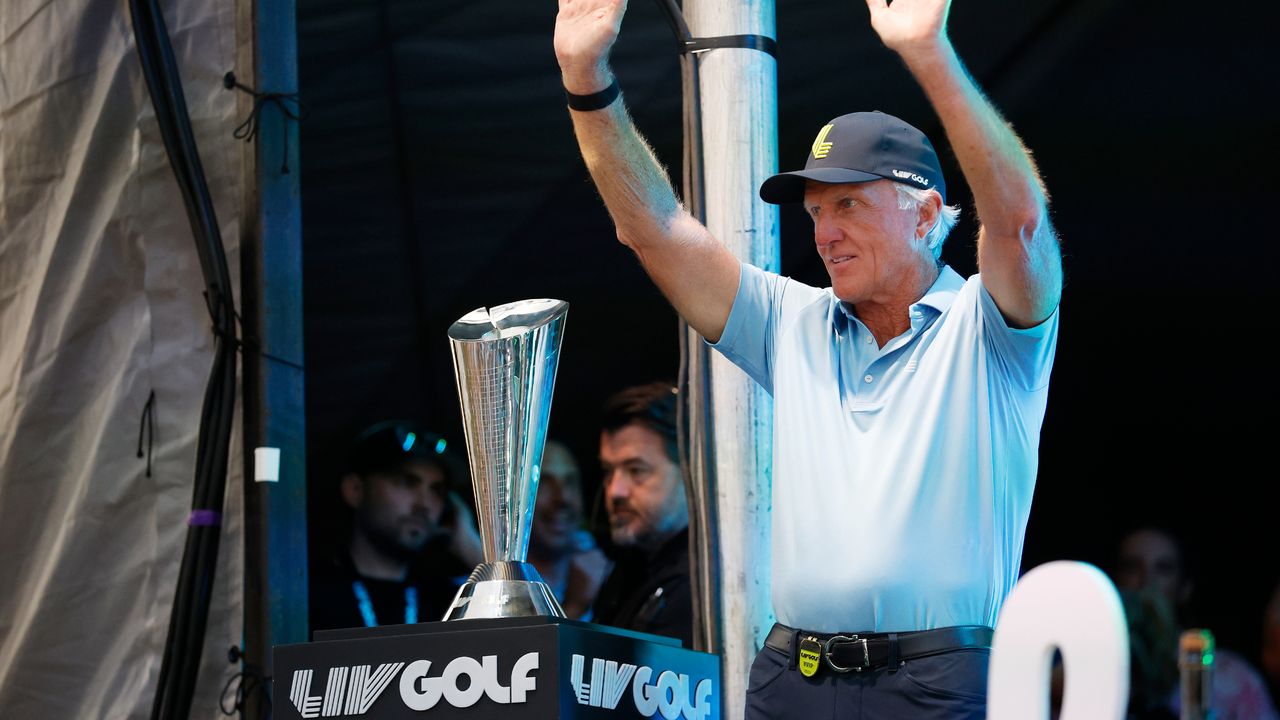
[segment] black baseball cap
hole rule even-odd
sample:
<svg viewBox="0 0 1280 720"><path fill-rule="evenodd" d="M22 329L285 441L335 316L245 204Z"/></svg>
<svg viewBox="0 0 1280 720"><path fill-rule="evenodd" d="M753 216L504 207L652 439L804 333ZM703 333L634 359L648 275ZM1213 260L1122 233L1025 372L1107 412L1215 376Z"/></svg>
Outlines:
<svg viewBox="0 0 1280 720"><path fill-rule="evenodd" d="M918 129L898 118L878 111L847 114L833 119L820 130L810 149L804 170L776 174L764 181L758 191L762 200L774 204L803 201L806 180L826 183L858 183L886 179L922 189L935 189L946 200L945 184L937 155L929 139Z"/></svg>
<svg viewBox="0 0 1280 720"><path fill-rule="evenodd" d="M427 431L415 423L406 421L385 421L372 425L361 432L352 445L347 460L347 471L362 475L392 471L412 460L424 460L438 464L447 475L451 475L450 450L448 442L440 435Z"/></svg>

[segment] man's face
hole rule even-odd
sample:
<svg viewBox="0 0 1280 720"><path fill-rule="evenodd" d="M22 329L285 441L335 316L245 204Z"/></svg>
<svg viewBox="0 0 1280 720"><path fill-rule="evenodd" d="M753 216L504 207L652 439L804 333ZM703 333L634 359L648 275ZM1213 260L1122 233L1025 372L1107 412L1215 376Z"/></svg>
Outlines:
<svg viewBox="0 0 1280 720"><path fill-rule="evenodd" d="M904 293L914 293L922 278L930 274L935 264L932 254L918 238L922 212L916 208L900 209L897 190L891 180L852 184L828 184L807 181L803 207L814 222L816 248L831 279L833 291L838 298L855 305L860 303L887 304L896 300Z"/></svg>
<svg viewBox="0 0 1280 720"><path fill-rule="evenodd" d="M604 432L601 436L600 455L607 509L613 542L620 546L638 546L649 550L688 524L686 500L679 466L668 457L663 439L658 433L642 425L633 423L613 432Z"/></svg>
<svg viewBox="0 0 1280 720"><path fill-rule="evenodd" d="M1121 543L1114 583L1120 590L1137 592L1143 590L1156 592L1175 604L1185 601L1189 588L1182 577L1182 563L1177 546L1172 538L1160 531L1147 529L1130 533Z"/></svg>
<svg viewBox="0 0 1280 720"><path fill-rule="evenodd" d="M582 520L582 500L580 474L577 465L567 450L561 444L549 442L545 449L539 477L539 485L531 528L530 542L542 555L559 556L570 553L575 549L574 539Z"/></svg>
<svg viewBox="0 0 1280 720"><path fill-rule="evenodd" d="M354 503L357 531L362 532L381 551L391 557L410 558L440 531L439 524L446 500L446 482L442 470L434 464L418 461L409 461L396 471L371 473L362 479L360 492Z"/></svg>

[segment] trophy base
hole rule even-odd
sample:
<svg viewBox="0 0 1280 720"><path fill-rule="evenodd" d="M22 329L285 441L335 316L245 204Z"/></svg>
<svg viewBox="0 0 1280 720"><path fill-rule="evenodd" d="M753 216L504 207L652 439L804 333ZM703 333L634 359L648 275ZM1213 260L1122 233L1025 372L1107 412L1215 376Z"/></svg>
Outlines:
<svg viewBox="0 0 1280 720"><path fill-rule="evenodd" d="M510 617L541 616L566 617L563 610L548 586L544 583L534 567L526 562L501 561L479 565L459 590L443 619L447 621L466 619L486 619Z"/></svg>

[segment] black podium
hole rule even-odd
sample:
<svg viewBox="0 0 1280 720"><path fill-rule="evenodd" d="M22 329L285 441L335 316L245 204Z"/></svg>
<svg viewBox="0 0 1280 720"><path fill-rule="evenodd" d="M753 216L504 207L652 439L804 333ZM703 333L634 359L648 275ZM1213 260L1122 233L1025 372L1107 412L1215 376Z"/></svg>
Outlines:
<svg viewBox="0 0 1280 720"><path fill-rule="evenodd" d="M677 640L558 618L530 617L487 620L469 620L316 632L314 642L274 647L273 714L276 718L364 717L372 720L400 718L483 719L527 718L531 720L652 718L702 720L721 718L719 657L681 648Z"/></svg>

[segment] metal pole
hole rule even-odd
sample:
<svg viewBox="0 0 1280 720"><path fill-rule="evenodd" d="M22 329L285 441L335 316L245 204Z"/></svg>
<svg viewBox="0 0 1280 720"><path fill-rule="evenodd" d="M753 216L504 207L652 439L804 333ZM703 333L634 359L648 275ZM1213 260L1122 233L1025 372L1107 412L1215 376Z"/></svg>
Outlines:
<svg viewBox="0 0 1280 720"><path fill-rule="evenodd" d="M719 588L711 619L715 640L710 647L722 653L724 717L741 718L750 664L773 620L769 588L772 433L772 399L739 369L713 352L706 373L694 372L700 363L691 361L690 381L705 376L707 387L690 395L691 402L709 401L709 413L692 407L689 414L708 417L714 481L711 502L716 551L711 554L716 567L711 571ZM779 270L778 210L758 199L757 187L777 167L776 62L769 54L751 49L721 48L701 55L698 65L706 226L742 260L771 271ZM685 0L684 13L694 38L751 34L774 37L774 0ZM700 340L691 337L690 349L702 348Z"/></svg>

